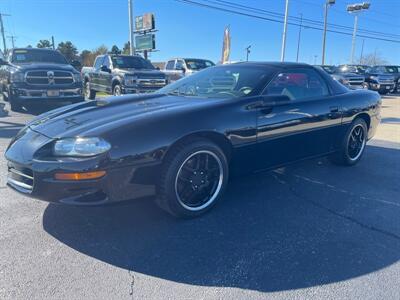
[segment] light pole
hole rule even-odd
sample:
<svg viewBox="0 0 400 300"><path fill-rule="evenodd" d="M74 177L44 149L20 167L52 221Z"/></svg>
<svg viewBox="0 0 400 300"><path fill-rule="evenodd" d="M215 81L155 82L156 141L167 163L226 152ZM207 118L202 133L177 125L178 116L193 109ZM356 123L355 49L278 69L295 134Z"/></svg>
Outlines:
<svg viewBox="0 0 400 300"><path fill-rule="evenodd" d="M281 62L283 62L285 58L285 55L286 39L287 26L288 16L289 4L289 0L286 0L285 10L284 27L282 38L281 58Z"/></svg>
<svg viewBox="0 0 400 300"><path fill-rule="evenodd" d="M134 45L134 31L133 26L134 28L133 21L133 0L128 0L128 5L129 23L129 32L130 50L130 55L134 55L135 54Z"/></svg>
<svg viewBox="0 0 400 300"><path fill-rule="evenodd" d="M335 0L327 0L325 3L324 24L323 36L322 51L322 57L321 64L324 65L325 63L325 56L326 42L326 38L327 24L328 10L329 6L333 5L335 4Z"/></svg>
<svg viewBox="0 0 400 300"><path fill-rule="evenodd" d="M298 62L299 58L300 41L301 39L302 24L303 16L304 15L300 14L300 23L298 35L297 51L296 58L296 62Z"/></svg>
<svg viewBox="0 0 400 300"><path fill-rule="evenodd" d="M354 62L354 56L356 40L357 27L358 23L358 14L363 11L369 9L371 3L365 2L362 3L352 4L347 6L347 11L350 13L354 14L355 18L354 22L354 26L352 38L352 46L351 50L350 63L353 64Z"/></svg>

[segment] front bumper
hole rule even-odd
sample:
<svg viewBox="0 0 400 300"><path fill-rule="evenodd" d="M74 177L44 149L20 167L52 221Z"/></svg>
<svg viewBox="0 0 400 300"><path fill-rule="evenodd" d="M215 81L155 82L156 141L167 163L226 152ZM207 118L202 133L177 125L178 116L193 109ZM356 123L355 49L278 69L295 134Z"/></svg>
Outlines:
<svg viewBox="0 0 400 300"><path fill-rule="evenodd" d="M11 84L8 89L9 92L13 98L14 101L25 102L40 102L44 101L55 102L61 102L66 101L75 102L83 100L83 91L81 83L75 83L70 85L64 86L32 86L25 83L20 83L18 84Z"/></svg>
<svg viewBox="0 0 400 300"><path fill-rule="evenodd" d="M37 154L53 142L50 138L30 130L24 134L11 143L5 154L8 164L8 177L7 184L13 189L30 197L50 202L77 205L99 205L146 197L155 195L155 186L152 175L157 173L153 171L154 166L148 166L118 165L110 160L107 154L89 158L35 158ZM78 173L96 171L101 170L107 173L102 177L97 179L83 180L55 180L55 173Z"/></svg>
<svg viewBox="0 0 400 300"><path fill-rule="evenodd" d="M374 83L370 83L370 85L369 85L371 90L378 91L378 92L391 91L394 89L395 85L394 83L392 84Z"/></svg>

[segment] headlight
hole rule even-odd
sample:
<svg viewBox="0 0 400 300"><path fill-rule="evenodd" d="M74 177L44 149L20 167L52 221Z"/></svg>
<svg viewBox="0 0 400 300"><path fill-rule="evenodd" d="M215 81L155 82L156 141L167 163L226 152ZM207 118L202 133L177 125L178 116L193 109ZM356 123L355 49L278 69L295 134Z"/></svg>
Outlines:
<svg viewBox="0 0 400 300"><path fill-rule="evenodd" d="M53 151L56 156L92 156L100 154L108 151L112 146L106 141L100 138L96 137L77 137L75 138L67 138L59 140L55 143Z"/></svg>
<svg viewBox="0 0 400 300"><path fill-rule="evenodd" d="M82 77L80 73L74 73L73 76L75 82L81 82L82 81Z"/></svg>
<svg viewBox="0 0 400 300"><path fill-rule="evenodd" d="M373 80L378 81L378 76L370 76L370 79Z"/></svg>
<svg viewBox="0 0 400 300"><path fill-rule="evenodd" d="M25 74L21 72L17 72L19 71L12 73L11 74L11 82L23 82L24 80L24 76Z"/></svg>
<svg viewBox="0 0 400 300"><path fill-rule="evenodd" d="M127 75L124 79L125 79L125 85L127 86L131 86L136 85L137 76L136 78L136 76L132 76Z"/></svg>

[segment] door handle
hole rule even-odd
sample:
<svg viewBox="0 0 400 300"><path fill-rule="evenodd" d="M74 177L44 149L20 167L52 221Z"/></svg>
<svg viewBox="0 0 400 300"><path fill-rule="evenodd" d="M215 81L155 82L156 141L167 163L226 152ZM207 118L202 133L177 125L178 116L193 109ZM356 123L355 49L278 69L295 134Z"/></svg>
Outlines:
<svg viewBox="0 0 400 300"><path fill-rule="evenodd" d="M331 114L332 113L336 113L339 112L339 107L337 106L331 106L330 109Z"/></svg>

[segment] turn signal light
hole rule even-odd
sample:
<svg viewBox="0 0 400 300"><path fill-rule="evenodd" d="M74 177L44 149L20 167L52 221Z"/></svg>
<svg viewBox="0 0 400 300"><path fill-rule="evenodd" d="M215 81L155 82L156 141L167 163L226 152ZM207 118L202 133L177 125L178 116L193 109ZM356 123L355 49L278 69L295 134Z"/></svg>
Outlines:
<svg viewBox="0 0 400 300"><path fill-rule="evenodd" d="M55 179L60 180L75 180L73 181L86 180L95 179L103 177L106 173L105 171L93 171L95 172L75 173L56 173L55 175Z"/></svg>

